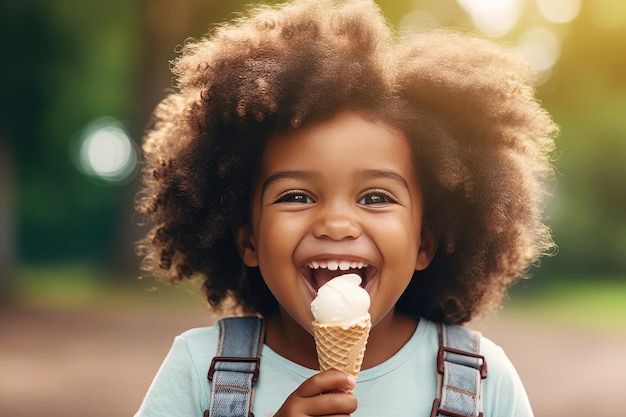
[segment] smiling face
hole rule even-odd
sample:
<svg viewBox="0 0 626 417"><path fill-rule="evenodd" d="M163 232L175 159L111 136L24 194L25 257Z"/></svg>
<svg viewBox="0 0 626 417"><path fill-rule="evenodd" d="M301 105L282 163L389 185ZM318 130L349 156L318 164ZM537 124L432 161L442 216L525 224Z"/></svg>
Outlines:
<svg viewBox="0 0 626 417"><path fill-rule="evenodd" d="M240 229L237 238L243 260L249 266L258 266L267 285L285 312L305 329L311 332L310 304L320 286L336 276L352 272L359 274L371 298L370 312L374 326L390 312L410 281L415 269L425 269L433 255L433 238L422 229L423 204L407 138L399 131L381 122L371 121L353 112L342 112L333 117L270 138L265 148L253 195L251 225Z"/></svg>

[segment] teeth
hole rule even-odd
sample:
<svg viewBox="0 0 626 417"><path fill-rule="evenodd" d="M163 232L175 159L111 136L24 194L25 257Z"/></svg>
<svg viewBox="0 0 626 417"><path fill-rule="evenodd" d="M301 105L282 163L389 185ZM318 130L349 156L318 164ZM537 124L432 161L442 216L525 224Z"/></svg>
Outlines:
<svg viewBox="0 0 626 417"><path fill-rule="evenodd" d="M351 269L361 269L368 266L365 262L349 261L336 261L332 260L330 261L311 261L307 266L312 269L327 269L333 271L339 270L344 271Z"/></svg>

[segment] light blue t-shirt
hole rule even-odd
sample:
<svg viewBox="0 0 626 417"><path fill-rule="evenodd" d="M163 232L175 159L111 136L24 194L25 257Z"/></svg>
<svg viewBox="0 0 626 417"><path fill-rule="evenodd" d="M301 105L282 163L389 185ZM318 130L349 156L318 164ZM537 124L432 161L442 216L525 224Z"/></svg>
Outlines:
<svg viewBox="0 0 626 417"><path fill-rule="evenodd" d="M381 364L360 372L354 394L359 402L354 417L381 416L401 416L428 417L437 392L436 356L438 348L437 330L434 323L421 319L413 336L393 357ZM215 326L190 330L176 337L172 347L154 379L135 417L200 417L209 406L210 392L207 373L217 348L219 328ZM481 354L485 356L488 366L488 377L483 382L483 409L485 417L532 417L533 415L525 390L515 369L501 348L485 337L481 338ZM285 400L298 386L317 372L294 363L273 351L265 344L262 349L260 375L255 387L253 411L256 417L270 417L277 411Z"/></svg>

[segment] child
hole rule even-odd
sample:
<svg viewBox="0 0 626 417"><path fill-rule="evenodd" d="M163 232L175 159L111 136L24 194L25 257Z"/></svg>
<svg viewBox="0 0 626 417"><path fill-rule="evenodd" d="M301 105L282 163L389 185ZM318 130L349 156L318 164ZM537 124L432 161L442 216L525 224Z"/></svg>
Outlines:
<svg viewBox="0 0 626 417"><path fill-rule="evenodd" d="M155 226L143 243L144 270L174 283L200 276L209 304L219 311L233 300L243 313L262 315L266 329L252 411L256 416L333 415L376 416L428 416L437 393L437 322L462 324L500 305L507 288L554 245L541 217L542 181L552 173L548 160L556 127L534 98L529 66L516 55L486 41L442 30L395 40L373 1L296 0L289 4L253 9L247 17L216 29L210 38L187 44L173 66L180 91L165 98L156 109L145 139L145 188L137 208L150 217ZM358 381L337 370L318 372L309 305L322 283L347 272L358 272L371 298L372 329ZM211 401L206 375L217 348L218 327L189 330L176 339L136 416L202 416ZM483 337L480 348L490 368L482 387L484 416L532 416L530 404L515 370L499 347Z"/></svg>

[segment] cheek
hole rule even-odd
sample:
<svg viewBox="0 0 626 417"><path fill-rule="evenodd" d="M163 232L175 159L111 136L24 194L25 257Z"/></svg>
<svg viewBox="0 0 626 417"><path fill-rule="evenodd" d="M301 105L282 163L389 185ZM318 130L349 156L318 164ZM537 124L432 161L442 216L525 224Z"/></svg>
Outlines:
<svg viewBox="0 0 626 417"><path fill-rule="evenodd" d="M265 257L282 256L292 251L297 239L297 228L295 222L282 220L278 221L271 216L266 216L256 230L258 238L257 243L257 249L261 255Z"/></svg>
<svg viewBox="0 0 626 417"><path fill-rule="evenodd" d="M379 236L380 247L386 248L387 255L396 258L403 258L404 261L412 261L406 258L412 258L416 259L420 243L420 227L413 222L406 219L404 221L394 222L390 222L386 224L382 224L376 229Z"/></svg>
<svg viewBox="0 0 626 417"><path fill-rule="evenodd" d="M293 256L294 250L298 243L297 233L293 230L293 226L287 221L277 221L271 216L265 216L255 231L258 238L256 242L257 257L260 271L268 286L273 292L280 291L288 284L284 283L289 281L288 277L294 276L295 272L295 266L293 260Z"/></svg>

